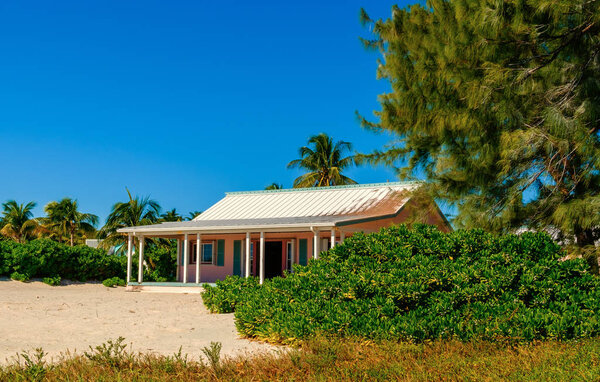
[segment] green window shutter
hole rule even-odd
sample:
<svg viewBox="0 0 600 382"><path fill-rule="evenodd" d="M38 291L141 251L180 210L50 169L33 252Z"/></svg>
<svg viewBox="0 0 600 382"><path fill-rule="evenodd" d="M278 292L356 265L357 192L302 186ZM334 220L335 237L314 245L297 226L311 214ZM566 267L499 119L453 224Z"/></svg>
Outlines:
<svg viewBox="0 0 600 382"><path fill-rule="evenodd" d="M307 239L299 239L299 264L302 265L307 265Z"/></svg>
<svg viewBox="0 0 600 382"><path fill-rule="evenodd" d="M217 240L217 266L224 266L225 248L225 240L221 239L222 240Z"/></svg>
<svg viewBox="0 0 600 382"><path fill-rule="evenodd" d="M242 244L241 240L235 240L234 242L233 259L233 275L237 276L241 276L242 275L241 268L241 264L242 256L241 252Z"/></svg>

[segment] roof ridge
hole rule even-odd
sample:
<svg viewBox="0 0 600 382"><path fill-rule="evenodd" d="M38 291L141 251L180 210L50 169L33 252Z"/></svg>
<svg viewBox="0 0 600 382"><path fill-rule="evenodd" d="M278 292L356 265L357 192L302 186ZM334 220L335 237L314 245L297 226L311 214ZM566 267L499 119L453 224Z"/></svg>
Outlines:
<svg viewBox="0 0 600 382"><path fill-rule="evenodd" d="M321 191L339 189L365 188L374 187L392 186L409 185L423 183L423 181L398 181L396 182L390 182L372 183L360 184L344 185L321 187L297 188L278 189L272 190L260 190L242 191L226 192L225 196L232 195L255 194L271 193L290 192L317 191Z"/></svg>

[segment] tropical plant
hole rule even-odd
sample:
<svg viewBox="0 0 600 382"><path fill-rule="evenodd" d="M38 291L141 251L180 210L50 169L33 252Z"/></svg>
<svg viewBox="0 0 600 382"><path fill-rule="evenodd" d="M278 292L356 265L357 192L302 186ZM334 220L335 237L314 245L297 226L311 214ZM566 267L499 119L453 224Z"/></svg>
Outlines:
<svg viewBox="0 0 600 382"><path fill-rule="evenodd" d="M297 188L330 186L339 185L356 184L355 181L343 175L342 172L351 166L355 163L353 154L343 158L344 152L353 150L350 142L339 141L334 144L333 139L324 133L309 137L308 146L304 146L299 149L300 158L289 162L287 168L297 168L309 171L294 180L293 187Z"/></svg>
<svg viewBox="0 0 600 382"><path fill-rule="evenodd" d="M70 246L74 246L76 238L85 237L84 235L93 235L96 231L95 227L98 222L98 216L88 213L83 213L78 210L78 201L70 198L64 198L60 201L54 201L47 204L44 209L47 216L41 219L43 225L47 230L55 235L60 243L65 236L69 239Z"/></svg>
<svg viewBox="0 0 600 382"><path fill-rule="evenodd" d="M125 202L119 202L113 205L112 209L107 218L106 223L99 232L99 236L104 239L100 245L106 248L116 245L124 246L125 242L125 236L116 232L120 228L143 225L150 225L158 222L160 215L160 207L159 203L147 197L133 197L127 188L129 200Z"/></svg>
<svg viewBox="0 0 600 382"><path fill-rule="evenodd" d="M269 185L265 187L265 190L274 190L283 189L283 185L274 182Z"/></svg>
<svg viewBox="0 0 600 382"><path fill-rule="evenodd" d="M177 212L175 208L171 210L167 211L160 216L160 221L167 222L175 222L182 221L182 216L178 213Z"/></svg>
<svg viewBox="0 0 600 382"><path fill-rule="evenodd" d="M192 220L202 213L202 211L190 211L185 219L186 220L190 221Z"/></svg>
<svg viewBox="0 0 600 382"><path fill-rule="evenodd" d="M541 339L565 339L594 337L600 335L600 323L597 318L600 307L600 278L592 274L583 259L564 259L564 252L548 235L540 233L495 236L480 230L461 230L444 234L432 226L416 225L412 230L403 225L386 228L371 234L357 233L304 266L295 266L293 273L267 280L259 287L252 279L228 278L214 287L204 285L204 302L211 311L224 312L235 310L236 326L241 335L271 341L292 343L318 336L327 336L385 340L423 341L441 339L506 341L529 341Z"/></svg>
<svg viewBox="0 0 600 382"><path fill-rule="evenodd" d="M367 47L379 50L383 57L378 68L378 76L389 81L391 92L379 96L381 111L376 112L377 122L362 120L364 128L391 135L393 141L385 148L360 158L393 166L402 178L427 177L435 196L455 205L458 213L454 222L457 227L481 227L498 232L509 232L522 227L562 232L581 247L590 246L600 238L600 84L600 1L534 1L450 0L434 1L404 9L394 7L390 19L374 21L363 11L362 20L374 33L373 38L365 42Z"/></svg>
<svg viewBox="0 0 600 382"><path fill-rule="evenodd" d="M14 200L10 200L2 204L3 210L2 223L3 225L0 231L5 236L10 237L16 241L22 243L36 236L36 231L38 230L39 226L38 222L34 219L32 210L37 205L33 201L26 204L19 204Z"/></svg>

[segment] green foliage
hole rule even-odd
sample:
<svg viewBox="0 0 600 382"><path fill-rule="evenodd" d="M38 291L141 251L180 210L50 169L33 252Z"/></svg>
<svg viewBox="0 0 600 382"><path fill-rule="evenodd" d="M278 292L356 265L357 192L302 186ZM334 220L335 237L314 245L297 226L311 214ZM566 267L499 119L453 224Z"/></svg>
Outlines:
<svg viewBox="0 0 600 382"><path fill-rule="evenodd" d="M99 232L99 237L104 239L102 245L106 248L114 245L125 244L125 236L116 232L120 228L142 225L156 224L159 220L161 207L158 202L147 197L132 196L127 188L128 201L114 204L105 225Z"/></svg>
<svg viewBox="0 0 600 382"><path fill-rule="evenodd" d="M28 351L24 351L18 355L17 362L21 365L21 357L23 360L23 374L25 380L30 381L42 381L50 367L47 366L44 358L46 355L42 348L36 348L34 353L32 354Z"/></svg>
<svg viewBox="0 0 600 382"><path fill-rule="evenodd" d="M47 216L41 219L44 228L50 236L60 242L69 242L72 247L77 239L81 244L86 235L93 235L96 231L95 227L98 222L98 216L88 213L83 213L78 210L78 201L70 198L64 198L60 201L54 201L47 204L44 208Z"/></svg>
<svg viewBox="0 0 600 382"><path fill-rule="evenodd" d="M149 245L145 248L144 255L149 267L145 269L144 275L144 279L157 282L161 282L174 281L176 276L176 264L177 260L176 253L176 245L171 241L165 244L157 244Z"/></svg>
<svg viewBox="0 0 600 382"><path fill-rule="evenodd" d="M42 279L42 282L48 285L53 286L57 286L61 285L61 277L59 276L56 276L52 277L46 277Z"/></svg>
<svg viewBox="0 0 600 382"><path fill-rule="evenodd" d="M126 276L126 256L115 254L107 254L104 250L81 245L71 247L48 239L37 239L23 244L8 240L0 240L0 276L6 276L14 274L14 279L25 280L32 278L58 278L59 282L63 279L83 281L92 280L102 280L116 278L123 280ZM175 279L176 261L175 247L173 243L167 243L166 246L151 244L146 247L145 256L148 266L144 271L144 279L152 281L171 281ZM133 257L132 277L137 277L137 256Z"/></svg>
<svg viewBox="0 0 600 382"><path fill-rule="evenodd" d="M27 278L53 278L85 281L86 280L101 280L113 276L125 277L126 258L120 256L108 255L102 250L88 247L83 245L71 247L67 245L58 243L48 239L38 239L22 244L4 242L0 241L0 274L5 275L17 273Z"/></svg>
<svg viewBox="0 0 600 382"><path fill-rule="evenodd" d="M115 368L119 368L132 362L132 355L126 351L126 345L123 343L125 339L124 337L120 337L114 341L109 339L107 342L93 348L90 346L90 352L84 352L84 356L91 361L98 364Z"/></svg>
<svg viewBox="0 0 600 382"><path fill-rule="evenodd" d="M24 282L29 281L30 277L26 274L23 274L15 271L9 275L12 280Z"/></svg>
<svg viewBox="0 0 600 382"><path fill-rule="evenodd" d="M0 230L1 234L12 238L16 241L21 243L26 241L35 236L35 232L38 228L38 223L33 217L32 209L36 207L36 202L30 202L26 204L19 204L14 200L10 200L2 204L3 209Z"/></svg>
<svg viewBox="0 0 600 382"><path fill-rule="evenodd" d="M373 33L373 40L365 41L366 47L379 49L383 56L378 69L378 76L390 82L391 91L378 97L381 107L375 123L363 119L363 126L376 132L390 134L393 138L387 147L359 159L393 166L403 178L426 176L436 197L454 204L457 208L456 226L484 228L498 232L508 232L521 227L558 230L580 246L592 245L600 236L600 101L600 59L600 2L563 0L515 1L475 0L429 0L426 5L414 5L409 8L394 7L390 19L374 21L363 11L362 20Z"/></svg>
<svg viewBox="0 0 600 382"><path fill-rule="evenodd" d="M206 346L201 349L203 353L209 362L209 364L213 371L217 374L221 371L221 355L222 343L218 342L211 341L210 346Z"/></svg>
<svg viewBox="0 0 600 382"><path fill-rule="evenodd" d="M111 278L106 279L101 283L106 287L110 287L125 286L126 284L125 280L118 277L113 277Z"/></svg>
<svg viewBox="0 0 600 382"><path fill-rule="evenodd" d="M473 339L529 341L543 339L565 339L593 337L600 334L600 279L590 273L587 264L581 259L561 260L565 253L546 235L538 233L496 236L477 230L442 233L432 226L416 225L414 231L402 226L386 228L377 233L367 235L358 233L322 255L319 261L311 261L306 267L296 266L292 274L267 280L262 286L239 292L240 282L221 283L209 293L209 309L227 311L226 303L231 302L230 309L235 309L236 326L242 335L271 341L291 343L317 335L379 339L419 341L438 339L457 339L465 342ZM235 293L243 294L244 298L236 300Z"/></svg>
<svg viewBox="0 0 600 382"><path fill-rule="evenodd" d="M237 305L244 302L248 297L248 293L254 292L259 284L257 277L244 278L237 276L228 276L223 280L216 280L216 287L206 284L203 285L202 299L204 303L211 312L216 313L229 313L234 311Z"/></svg>
<svg viewBox="0 0 600 382"><path fill-rule="evenodd" d="M309 137L308 144L314 147L303 146L298 150L301 158L289 162L287 168L298 168L309 171L294 180L293 186L296 188L332 186L337 185L355 184L356 182L348 177L343 175L342 172L354 164L354 155L342 157L345 151L352 151L352 146L349 142L339 141L334 143L332 138L324 133Z"/></svg>

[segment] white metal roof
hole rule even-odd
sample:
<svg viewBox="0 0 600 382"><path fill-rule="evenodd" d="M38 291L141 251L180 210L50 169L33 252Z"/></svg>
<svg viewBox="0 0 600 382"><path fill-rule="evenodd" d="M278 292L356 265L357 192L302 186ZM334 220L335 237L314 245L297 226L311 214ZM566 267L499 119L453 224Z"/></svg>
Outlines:
<svg viewBox="0 0 600 382"><path fill-rule="evenodd" d="M364 218L392 215L397 213L410 197L409 193L417 187L417 183L396 182L372 184L296 189L268 190L244 192L230 192L222 199L192 221L164 223L147 226L127 227L118 232L142 232L225 231L246 230L251 228L270 229L292 229L296 227L317 226L334 226L341 223Z"/></svg>
<svg viewBox="0 0 600 382"><path fill-rule="evenodd" d="M407 192L415 188L415 183L396 183L387 183L298 189L269 190L261 191L227 193L225 197L193 220L195 221L245 219L287 218L329 216L365 216L395 213L406 201L408 197Z"/></svg>

